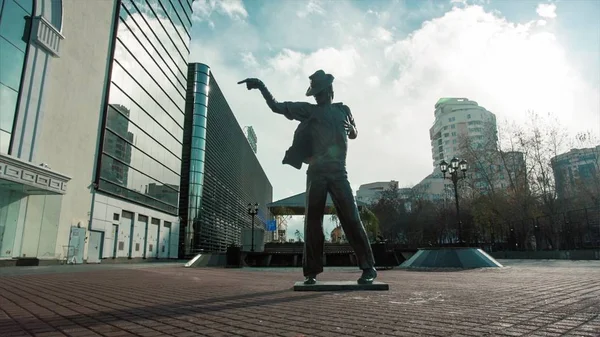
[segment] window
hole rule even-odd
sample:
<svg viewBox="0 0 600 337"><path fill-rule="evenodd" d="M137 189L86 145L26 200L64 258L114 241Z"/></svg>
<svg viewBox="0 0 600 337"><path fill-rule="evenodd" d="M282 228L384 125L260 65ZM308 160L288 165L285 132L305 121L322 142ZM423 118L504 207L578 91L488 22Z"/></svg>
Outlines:
<svg viewBox="0 0 600 337"><path fill-rule="evenodd" d="M100 150L98 168L100 175L97 189L141 205L177 215L179 202L181 161L188 69L189 37L191 6L181 6L180 1L154 1L123 1L119 10L118 31L110 82L107 87L109 100L105 116L105 128L102 133L104 146ZM193 128L205 129L205 118L194 119ZM197 136L190 145L194 148L202 147L204 139ZM160 25L148 25L158 20ZM138 221L149 221L145 218Z"/></svg>
<svg viewBox="0 0 600 337"><path fill-rule="evenodd" d="M471 114L468 114L467 117L467 119L471 119Z"/></svg>
<svg viewBox="0 0 600 337"><path fill-rule="evenodd" d="M12 134L13 125L15 120L17 104L19 94L25 59L25 53L28 42L28 37L31 26L31 18L33 10L33 1L9 0L0 0L0 113L0 153L8 153Z"/></svg>
<svg viewBox="0 0 600 337"><path fill-rule="evenodd" d="M455 117L450 117L449 120L449 122L451 122L455 121Z"/></svg>
<svg viewBox="0 0 600 337"><path fill-rule="evenodd" d="M114 213L113 216L113 220L118 221L120 217L121 216L117 213Z"/></svg>
<svg viewBox="0 0 600 337"><path fill-rule="evenodd" d="M453 123L451 126L451 129L455 129L456 127L455 123L454 125Z"/></svg>
<svg viewBox="0 0 600 337"><path fill-rule="evenodd" d="M452 136L456 136L457 135L456 132L452 132Z"/></svg>

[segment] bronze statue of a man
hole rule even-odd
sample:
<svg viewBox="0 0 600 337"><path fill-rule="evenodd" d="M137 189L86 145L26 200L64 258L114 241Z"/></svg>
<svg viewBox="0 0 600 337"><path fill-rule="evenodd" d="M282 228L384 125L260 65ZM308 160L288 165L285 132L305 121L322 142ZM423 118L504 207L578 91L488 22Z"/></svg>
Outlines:
<svg viewBox="0 0 600 337"><path fill-rule="evenodd" d="M337 215L348 240L356 254L359 266L363 272L357 282L361 284L372 283L377 275L374 265L374 258L366 232L362 224L352 190L347 178L346 163L348 138L353 139L357 138L357 130L350 109L342 103L333 103L334 92L332 85L334 78L331 74L326 74L323 70L319 70L309 77L310 85L305 96L314 96L317 104L305 102L277 102L260 79L249 78L237 83L245 83L248 90L259 89L272 112L284 115L289 119L301 122L295 133L292 146L286 153L283 163L292 165L299 170L303 162L309 165L307 172L306 203L304 235L305 239L303 259L304 284L315 284L317 275L323 272L323 253L324 245L323 222L328 192L330 194L337 211Z"/></svg>

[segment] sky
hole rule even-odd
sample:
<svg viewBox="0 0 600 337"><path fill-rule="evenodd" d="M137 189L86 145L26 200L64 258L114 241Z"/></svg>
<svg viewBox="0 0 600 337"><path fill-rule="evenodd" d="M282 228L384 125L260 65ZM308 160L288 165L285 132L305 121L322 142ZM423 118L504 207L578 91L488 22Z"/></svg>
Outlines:
<svg viewBox="0 0 600 337"><path fill-rule="evenodd" d="M195 0L194 6L190 62L201 62L209 66L241 126L253 125L258 138L258 158L273 187L273 201L305 191L305 166L300 170L280 163L298 124L271 112L258 91L250 91L236 82L248 77L260 78L278 101L313 101L304 95L309 83L308 76L320 69L334 75L335 100L351 107L359 132L359 138L350 141L347 164L351 185L355 191L363 183L397 180L402 188L413 186L434 170L428 131L434 121L434 105L440 97L466 97L496 114L499 122L524 122L528 110L554 114L571 134L585 130L600 136L600 0L533 1L525 0L373 0L369 1L265 0ZM289 225L288 236L302 227L299 219Z"/></svg>

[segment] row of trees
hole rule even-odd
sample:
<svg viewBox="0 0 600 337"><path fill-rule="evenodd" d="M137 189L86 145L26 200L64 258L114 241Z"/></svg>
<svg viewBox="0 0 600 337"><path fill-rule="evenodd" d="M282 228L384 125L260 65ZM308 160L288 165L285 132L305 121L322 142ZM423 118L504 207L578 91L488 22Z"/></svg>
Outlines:
<svg viewBox="0 0 600 337"><path fill-rule="evenodd" d="M567 193L559 196L551 159L573 148L588 148L600 145L599 140L590 132L570 137L555 117L550 114L543 116L529 111L527 124L505 124L497 131L493 125L485 133L488 137L478 139L464 138L459 140L460 154L470 163L467 178L460 181L458 186L463 239L469 244L488 245L492 249L569 249L600 245L600 153L596 154L591 173L586 179L574 180ZM412 247L427 245L447 245L456 244L458 239L458 227L453 188L449 181L441 198L432 199L428 186L414 186L408 195L394 184L380 194L380 198L367 207L360 208L360 216L372 243L382 238L389 242ZM279 223L286 223L291 217L288 212L278 211L276 216ZM336 227L340 225L333 207L332 220ZM298 241L302 241L302 233L296 231L294 235ZM327 239L331 233L324 233Z"/></svg>
<svg viewBox="0 0 600 337"><path fill-rule="evenodd" d="M600 152L597 156L590 176L585 179L575 180L568 194L558 195L551 158L572 148L594 147L600 144L591 133L583 133L571 138L552 115L542 116L530 111L527 124L504 125L497 134L493 129L488 130L487 135L499 135L481 140L464 138L459 141L460 152L470 164L467 177L458 184L463 238L467 243L491 245L499 249L561 249L600 245ZM425 185L412 188L411 196L401 195L397 186L392 185L369 207L378 219L382 235L390 241L410 246L452 244L457 242L457 221L452 184L448 186L441 199L432 200ZM406 209L407 200L411 207Z"/></svg>

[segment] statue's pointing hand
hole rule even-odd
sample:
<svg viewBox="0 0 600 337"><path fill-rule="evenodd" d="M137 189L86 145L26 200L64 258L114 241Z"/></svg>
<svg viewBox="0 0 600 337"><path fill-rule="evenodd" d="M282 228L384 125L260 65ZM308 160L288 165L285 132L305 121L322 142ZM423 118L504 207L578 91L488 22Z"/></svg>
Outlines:
<svg viewBox="0 0 600 337"><path fill-rule="evenodd" d="M248 90L254 89L258 89L263 86L263 82L260 80L256 78L248 78L244 80L238 82L238 84L242 84L245 83Z"/></svg>

